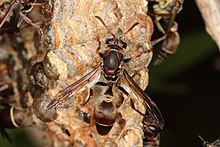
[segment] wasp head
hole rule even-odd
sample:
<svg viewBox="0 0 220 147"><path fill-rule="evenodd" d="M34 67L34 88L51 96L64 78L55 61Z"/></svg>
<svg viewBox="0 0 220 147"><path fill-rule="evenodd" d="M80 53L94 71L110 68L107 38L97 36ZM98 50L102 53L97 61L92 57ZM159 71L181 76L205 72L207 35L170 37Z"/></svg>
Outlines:
<svg viewBox="0 0 220 147"><path fill-rule="evenodd" d="M126 49L127 45L127 44L120 39L114 38L110 38L106 39L105 43L108 47L112 47L119 50L123 50Z"/></svg>

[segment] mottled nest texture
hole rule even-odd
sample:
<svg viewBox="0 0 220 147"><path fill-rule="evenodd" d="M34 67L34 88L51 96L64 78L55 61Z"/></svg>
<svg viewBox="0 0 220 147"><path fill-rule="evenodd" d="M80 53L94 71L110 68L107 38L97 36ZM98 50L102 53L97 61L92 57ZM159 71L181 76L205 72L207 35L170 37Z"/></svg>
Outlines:
<svg viewBox="0 0 220 147"><path fill-rule="evenodd" d="M110 132L105 135L100 135L99 129L104 133L109 130L108 126L103 127L97 124L94 120L94 114L99 105L105 98L105 93L108 89L107 86L102 86L94 85L94 81L106 82L102 74L103 70L98 71L99 77L95 76L87 80L88 84L66 99L60 100L58 108L45 113L48 105L51 101L59 92L99 66L102 60L98 52L104 53L106 49L105 40L114 37L123 39L127 44L126 50L123 53L125 59L131 58L132 60L123 64L123 67L143 91L148 86L148 66L152 58L152 54L151 47L149 43L153 32L153 23L151 19L147 14L147 1L141 0L92 1L88 0L77 1L73 0L55 0L53 1L44 1L44 6L40 8L34 8L28 17L34 22L38 22L43 34L40 34L38 28L30 27L21 28L19 33L15 35L7 34L0 35L1 69L1 81L6 81L1 85L6 85L12 87L13 91L7 100L10 105L17 108L24 115L23 119L24 121L21 126L25 127L30 126L42 130L41 137L41 146L51 146L55 147L68 146L143 146L143 139L144 135L142 122L144 117L131 107L131 98L134 105L140 112L145 113L146 108L143 104L143 100L137 98L135 94L131 92L128 84L124 83L122 77L119 81L120 86L124 88L130 95L122 92L113 84L112 89L113 95L112 100L115 105L114 111L117 111L116 116L109 115L109 119L116 117L112 127L110 124ZM91 88L94 92L91 96Z"/></svg>

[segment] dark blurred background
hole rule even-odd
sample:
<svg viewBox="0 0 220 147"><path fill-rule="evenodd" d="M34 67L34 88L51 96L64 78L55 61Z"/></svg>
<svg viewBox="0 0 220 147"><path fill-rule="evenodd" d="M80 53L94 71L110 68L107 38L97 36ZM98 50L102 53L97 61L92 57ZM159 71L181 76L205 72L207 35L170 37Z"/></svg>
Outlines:
<svg viewBox="0 0 220 147"><path fill-rule="evenodd" d="M169 58L167 62L162 65L156 66L150 65L150 84L147 91L158 106L162 113L165 120L165 128L161 134L161 147L202 147L202 142L198 137L199 134L206 140L213 142L220 136L220 114L219 116L220 108L220 58L219 51L213 40L209 37L205 31L205 27L199 11L193 0L185 0L183 9L177 17L177 21L179 25L179 32L181 36L181 44L176 54ZM13 145L8 143L0 137L0 147L12 147L25 146L34 147L33 138L21 131L23 129L13 130L9 130L9 132L13 141Z"/></svg>
<svg viewBox="0 0 220 147"><path fill-rule="evenodd" d="M179 33L181 37L181 44L176 54L169 58L167 62L162 65L156 66L150 65L150 84L147 90L151 97L155 101L162 113L165 120L165 128L162 132L161 137L161 147L202 147L202 142L198 137L199 134L206 140L213 142L220 136L220 60L220 56L219 51L213 40L209 37L205 31L205 26L200 13L194 1L190 0L185 0L184 3L183 9L177 17L177 21L179 25Z"/></svg>

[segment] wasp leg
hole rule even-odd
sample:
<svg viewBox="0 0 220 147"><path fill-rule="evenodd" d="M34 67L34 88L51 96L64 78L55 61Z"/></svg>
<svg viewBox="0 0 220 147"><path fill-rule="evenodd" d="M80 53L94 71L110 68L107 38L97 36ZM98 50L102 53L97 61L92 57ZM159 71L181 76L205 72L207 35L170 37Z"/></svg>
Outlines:
<svg viewBox="0 0 220 147"><path fill-rule="evenodd" d="M80 104L80 107L84 107L88 102L90 99L90 98L94 98L94 93L92 88L90 88L89 91L89 95L86 100L86 101ZM101 86L108 86L108 84L103 82L98 82L94 85Z"/></svg>
<svg viewBox="0 0 220 147"><path fill-rule="evenodd" d="M90 98L94 98L93 89L91 87L89 90L88 98L87 96L86 101L81 103L80 106L81 107L83 107L89 102Z"/></svg>
<svg viewBox="0 0 220 147"><path fill-rule="evenodd" d="M20 10L22 11L20 11L20 16L24 19L26 23L31 25L32 26L36 29L37 29L38 33L40 37L41 40L43 37L43 32L41 28L37 25L30 20L32 19L30 19L25 15L25 11Z"/></svg>
<svg viewBox="0 0 220 147"><path fill-rule="evenodd" d="M141 112L137 109L135 107L133 100L130 98L130 101L132 109L133 109L141 115L145 117L149 117L149 116ZM118 85L118 89L123 93L126 95L128 96L126 97L130 97L130 95L129 94L123 87L119 86Z"/></svg>
<svg viewBox="0 0 220 147"><path fill-rule="evenodd" d="M160 42L164 41L167 37L167 34L165 34L161 37L156 39L151 42L152 43L152 47L153 46L159 43Z"/></svg>

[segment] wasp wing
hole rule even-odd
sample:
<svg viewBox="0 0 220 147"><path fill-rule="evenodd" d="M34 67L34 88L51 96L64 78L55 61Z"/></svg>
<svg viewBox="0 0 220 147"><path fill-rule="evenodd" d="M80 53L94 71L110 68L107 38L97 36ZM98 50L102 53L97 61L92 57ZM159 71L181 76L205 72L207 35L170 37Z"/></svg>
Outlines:
<svg viewBox="0 0 220 147"><path fill-rule="evenodd" d="M72 84L65 88L54 96L50 103L49 103L47 107L47 111L53 111L61 106L63 102L67 101L67 100L81 90L86 86L88 86L92 84L90 83L94 83L93 85L95 84L94 81L90 81L90 79L94 77L95 78L95 82L99 77L101 72L100 71L101 63L100 65L90 72Z"/></svg>
<svg viewBox="0 0 220 147"><path fill-rule="evenodd" d="M164 121L160 111L156 105L151 99L137 84L129 75L125 69L123 72L123 75L127 81L128 84L132 91L137 95L140 100L141 101L145 103L143 104L145 104L147 108L147 112L157 121L159 122L159 125L161 129L164 127Z"/></svg>

